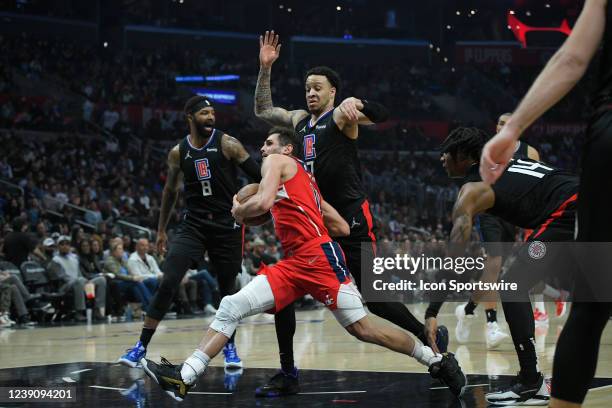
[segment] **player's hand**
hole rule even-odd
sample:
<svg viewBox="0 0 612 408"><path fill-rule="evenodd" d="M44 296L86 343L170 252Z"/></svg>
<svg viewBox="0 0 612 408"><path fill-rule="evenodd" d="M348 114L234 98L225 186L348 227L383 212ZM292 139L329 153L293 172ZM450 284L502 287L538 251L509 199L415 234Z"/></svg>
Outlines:
<svg viewBox="0 0 612 408"><path fill-rule="evenodd" d="M480 174L484 182L490 184L494 184L504 171L515 152L516 148L516 143L520 136L519 132L511 129L506 124L501 131L485 144L482 152L480 164Z"/></svg>
<svg viewBox="0 0 612 408"><path fill-rule="evenodd" d="M240 217L237 213L238 208L240 204L237 198L237 195L233 195L233 203L231 211L231 213L234 218L238 224L243 224L243 217Z"/></svg>
<svg viewBox="0 0 612 408"><path fill-rule="evenodd" d="M165 231L158 231L157 234L156 245L158 253L158 254L163 255L166 253L167 247L167 243L168 239L167 235Z"/></svg>
<svg viewBox="0 0 612 408"><path fill-rule="evenodd" d="M349 121L355 122L359 120L359 113L360 109L363 109L363 105L359 99L353 97L349 97L342 101L338 108L342 114L347 117Z"/></svg>
<svg viewBox="0 0 612 408"><path fill-rule="evenodd" d="M260 51L259 55L260 65L263 67L271 67L273 63L277 60L280 54L281 45L279 42L279 36L272 31L266 31L264 36L260 36Z"/></svg>
<svg viewBox="0 0 612 408"><path fill-rule="evenodd" d="M440 352L436 344L437 336L437 319L434 317L428 317L425 322L425 335L427 339L428 344L434 352L439 354Z"/></svg>

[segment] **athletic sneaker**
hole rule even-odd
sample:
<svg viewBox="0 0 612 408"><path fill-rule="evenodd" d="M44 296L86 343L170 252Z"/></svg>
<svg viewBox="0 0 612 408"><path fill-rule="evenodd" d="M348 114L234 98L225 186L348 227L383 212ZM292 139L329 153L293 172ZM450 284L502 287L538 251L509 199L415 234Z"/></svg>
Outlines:
<svg viewBox="0 0 612 408"><path fill-rule="evenodd" d="M276 374L264 385L257 388L255 393L256 397L277 397L297 394L300 391L298 370L295 367L291 373L285 373L282 369Z"/></svg>
<svg viewBox="0 0 612 408"><path fill-rule="evenodd" d="M519 373L513 380L510 386L496 392L489 393L485 395L486 400L491 404L505 406L543 406L548 404L550 399L550 387L548 381L545 380L544 376L540 373L537 381L531 384L524 383Z"/></svg>
<svg viewBox="0 0 612 408"><path fill-rule="evenodd" d="M548 315L546 311L541 311L537 308L535 308L534 311L534 320L536 324L547 324L549 323L549 319Z"/></svg>
<svg viewBox="0 0 612 408"><path fill-rule="evenodd" d="M244 368L224 368L224 386L226 390L232 392L236 390L238 386L239 379L240 379L244 372Z"/></svg>
<svg viewBox="0 0 612 408"><path fill-rule="evenodd" d="M183 401L192 385L189 385L183 382L181 375L182 364L177 366L170 363L169 361L162 357L160 365L154 362L145 358L143 358L140 362L146 374L152 379L170 396L177 401Z"/></svg>
<svg viewBox="0 0 612 408"><path fill-rule="evenodd" d="M457 319L457 323L455 333L456 340L460 343L466 343L469 339L471 328L475 315L465 315L465 305L461 304L456 307L455 311L455 315Z"/></svg>
<svg viewBox="0 0 612 408"><path fill-rule="evenodd" d="M449 387L450 391L457 397L461 397L463 394L467 385L467 378L461 369L457 361L452 353L445 353L440 361L431 365L429 368L430 375L434 378L439 379L444 384Z"/></svg>
<svg viewBox="0 0 612 408"><path fill-rule="evenodd" d="M442 353L446 353L448 349L449 340L449 336L447 327L443 325L442 325L437 328L436 344L441 354Z"/></svg>
<svg viewBox="0 0 612 408"><path fill-rule="evenodd" d="M137 379L129 388L120 392L120 394L128 400L134 402L137 408L145 408L146 404L146 392L144 388L144 379Z"/></svg>
<svg viewBox="0 0 612 408"><path fill-rule="evenodd" d="M204 311L206 315L215 315L217 311L211 304L207 304L204 308Z"/></svg>
<svg viewBox="0 0 612 408"><path fill-rule="evenodd" d="M509 337L509 335L503 331L502 331L497 322L487 322L486 338L486 342L488 350L496 349L500 345L502 341Z"/></svg>
<svg viewBox="0 0 612 408"><path fill-rule="evenodd" d="M144 358L146 354L146 348L142 344L140 340L131 348L126 350L126 353L119 358L117 362L132 368L141 368L140 360Z"/></svg>
<svg viewBox="0 0 612 408"><path fill-rule="evenodd" d="M223 350L224 356L224 368L242 368L243 366L242 362L237 353L235 343L226 343L226 344Z"/></svg>

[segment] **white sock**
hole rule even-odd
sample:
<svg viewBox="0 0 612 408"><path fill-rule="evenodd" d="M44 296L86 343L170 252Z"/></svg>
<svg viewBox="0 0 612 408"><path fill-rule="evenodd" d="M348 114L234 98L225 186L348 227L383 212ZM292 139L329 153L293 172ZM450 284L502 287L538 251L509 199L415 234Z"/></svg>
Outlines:
<svg viewBox="0 0 612 408"><path fill-rule="evenodd" d="M429 347L416 342L413 350L412 355L416 360L427 367L428 367L442 359L442 354L437 354Z"/></svg>
<svg viewBox="0 0 612 408"><path fill-rule="evenodd" d="M186 359L181 370L181 376L183 380L186 384L191 385L197 381L198 377L204 373L207 367L210 362L211 358L201 351L196 349L192 355Z"/></svg>
<svg viewBox="0 0 612 408"><path fill-rule="evenodd" d="M561 292L547 284L546 283L544 290L543 289L543 294L551 298L556 299L560 298L561 296Z"/></svg>

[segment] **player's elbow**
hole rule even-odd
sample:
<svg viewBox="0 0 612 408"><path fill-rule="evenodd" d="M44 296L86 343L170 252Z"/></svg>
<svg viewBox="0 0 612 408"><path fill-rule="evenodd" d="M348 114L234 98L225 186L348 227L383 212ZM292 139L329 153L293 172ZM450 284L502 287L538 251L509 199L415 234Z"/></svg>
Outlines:
<svg viewBox="0 0 612 408"><path fill-rule="evenodd" d="M331 237L344 237L350 235L350 228L348 224L345 220L341 220L337 222L333 222L328 225L328 231Z"/></svg>

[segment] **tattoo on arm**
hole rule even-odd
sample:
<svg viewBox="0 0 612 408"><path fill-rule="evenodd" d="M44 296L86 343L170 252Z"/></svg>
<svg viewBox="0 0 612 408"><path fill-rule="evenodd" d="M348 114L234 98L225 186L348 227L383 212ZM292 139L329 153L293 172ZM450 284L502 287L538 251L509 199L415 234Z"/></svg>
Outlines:
<svg viewBox="0 0 612 408"><path fill-rule="evenodd" d="M256 116L275 126L281 126L291 128L295 125L293 122L301 113L304 117L307 116L306 111L288 111L279 107L274 107L272 100L270 80L271 72L271 68L261 67L259 73L255 93L254 111Z"/></svg>
<svg viewBox="0 0 612 408"><path fill-rule="evenodd" d="M465 243L469 241L471 235L472 223L471 217L467 214L464 213L455 217L454 216L453 225L450 238L452 243Z"/></svg>
<svg viewBox="0 0 612 408"><path fill-rule="evenodd" d="M165 231L172 211L173 210L178 196L178 192L182 177L181 178L182 173L179 165L180 159L178 156L178 146L170 152L168 159L168 166L169 166L166 183L163 190L158 227L158 231Z"/></svg>
<svg viewBox="0 0 612 408"><path fill-rule="evenodd" d="M222 139L221 146L222 144L222 151L225 157L239 164L243 163L245 161L249 158L249 154L241 143L235 138L226 134Z"/></svg>

